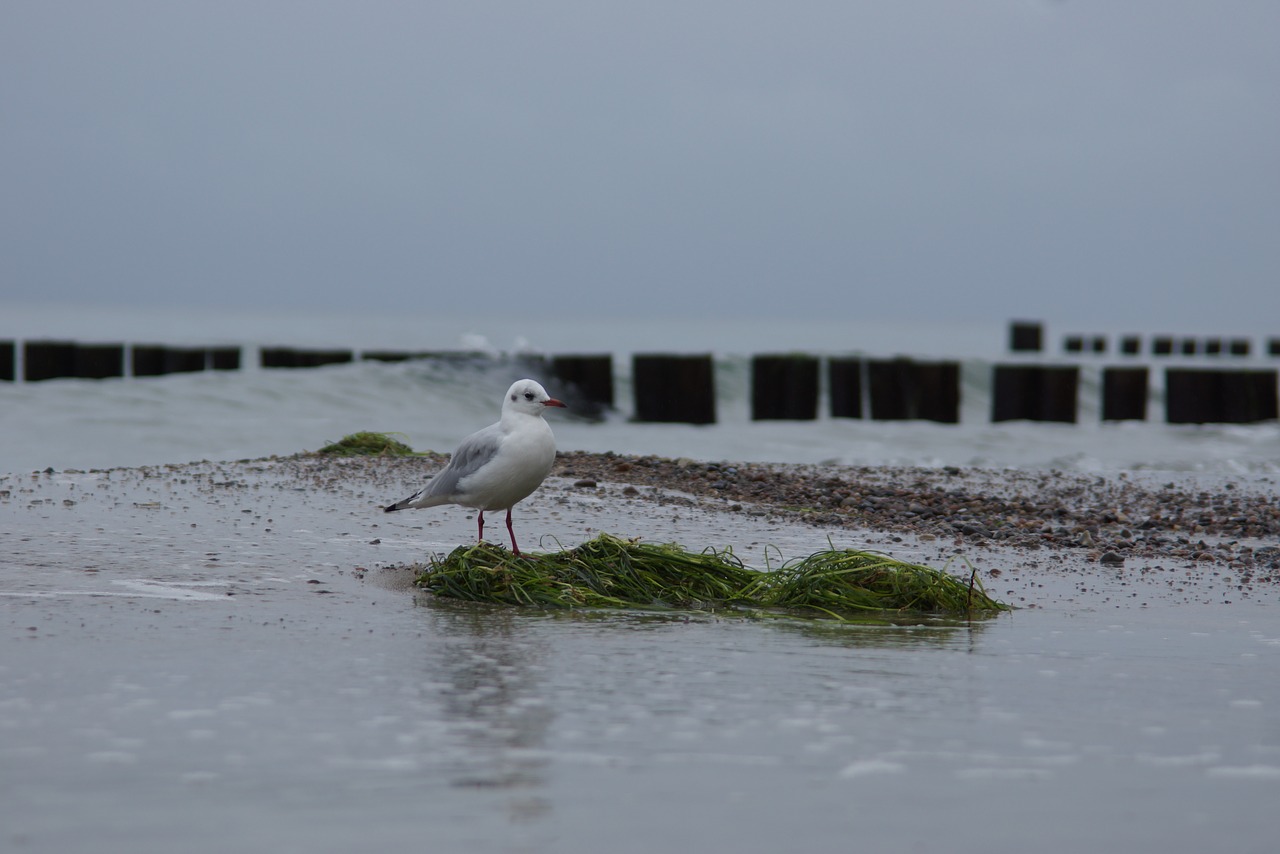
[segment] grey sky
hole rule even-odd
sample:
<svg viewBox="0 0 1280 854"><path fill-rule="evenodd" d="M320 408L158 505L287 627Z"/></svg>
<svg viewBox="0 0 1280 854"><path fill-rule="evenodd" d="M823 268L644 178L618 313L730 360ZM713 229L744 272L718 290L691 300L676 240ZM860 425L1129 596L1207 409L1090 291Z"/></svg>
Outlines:
<svg viewBox="0 0 1280 854"><path fill-rule="evenodd" d="M479 310L499 315L674 315L1040 318L1087 328L1176 326L1213 331L1280 327L1280 3L1224 0L909 2L430 2L113 2L7 2L0 38L0 300L239 306L376 306L442 314Z"/></svg>

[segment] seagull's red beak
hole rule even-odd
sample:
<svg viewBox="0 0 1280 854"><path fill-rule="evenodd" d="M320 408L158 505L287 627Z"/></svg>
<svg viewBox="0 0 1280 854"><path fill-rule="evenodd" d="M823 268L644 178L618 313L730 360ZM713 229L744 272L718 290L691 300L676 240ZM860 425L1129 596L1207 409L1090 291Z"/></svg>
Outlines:
<svg viewBox="0 0 1280 854"><path fill-rule="evenodd" d="M550 398L542 402L544 406L555 407L567 408L567 405L561 401L553 398Z"/></svg>

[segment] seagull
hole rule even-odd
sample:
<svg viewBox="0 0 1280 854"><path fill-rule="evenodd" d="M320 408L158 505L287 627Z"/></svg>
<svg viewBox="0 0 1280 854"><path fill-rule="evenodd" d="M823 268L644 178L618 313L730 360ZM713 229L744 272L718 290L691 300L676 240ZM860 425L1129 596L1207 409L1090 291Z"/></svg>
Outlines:
<svg viewBox="0 0 1280 854"><path fill-rule="evenodd" d="M477 509L479 541L483 541L485 510L506 510L506 526L510 535L513 554L520 555L512 526L512 507L538 488L551 470L556 452L553 433L542 416L548 407L567 407L564 403L549 396L541 384L531 379L520 379L509 388L504 398L499 421L466 437L457 448L447 466L417 492L405 499L385 507L385 512L450 504L456 504Z"/></svg>

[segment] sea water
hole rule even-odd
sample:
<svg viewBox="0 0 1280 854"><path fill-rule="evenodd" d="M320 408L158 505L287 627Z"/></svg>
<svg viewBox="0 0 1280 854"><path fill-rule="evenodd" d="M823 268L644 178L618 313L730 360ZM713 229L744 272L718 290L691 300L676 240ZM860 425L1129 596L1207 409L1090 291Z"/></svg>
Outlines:
<svg viewBox="0 0 1280 854"><path fill-rule="evenodd" d="M1237 477L1264 476L1280 472L1280 427L1274 422L1249 425L1170 425L1163 423L1160 370L1156 366L1147 422L1100 422L1100 377L1104 365L1135 363L1131 357L1032 357L1082 368L1078 424L990 422L992 364L1029 359L1007 354L1005 321L986 323L673 319L522 320L481 315L464 319L386 314L330 315L295 312L230 312L6 306L0 312L0 339L241 346L243 370L137 378L0 383L0 471L107 467L250 458L312 450L361 429L398 433L415 448L449 452L461 437L496 419L503 390L522 370L514 356L532 355L611 354L615 373L615 409L597 421L558 411L551 418L560 449L741 461L1043 468L1083 471L1164 471ZM824 394L814 421L752 421L750 410L750 357L779 352L953 360L961 363L961 423L831 418ZM640 424L634 420L631 356L652 353L711 353L715 359L717 421L714 425ZM476 351L495 357L485 365L455 366L429 361L388 364L366 360L314 369L264 370L257 366L259 346ZM1225 364L1219 360L1178 358L1178 364ZM1258 357L1229 364L1256 366Z"/></svg>
<svg viewBox="0 0 1280 854"><path fill-rule="evenodd" d="M418 849L481 852L640 852L664 849L1069 852L1085 850L1271 852L1280 782L1280 621L1274 584L1256 580L1246 593L1234 568L1192 561L1101 566L1083 550L964 550L994 594L1019 610L974 623L862 626L679 612L549 612L452 604L397 586L406 566L474 537L474 524L462 507L387 516L380 506L409 485L357 463L352 477L307 474L307 462L216 463L310 449L359 429L399 431L416 447L450 451L459 437L494 419L513 364L498 358L487 369L365 362L308 370L259 370L253 348L263 345L614 354L619 410L599 423L551 414L560 447L715 459L1043 467L1272 484L1278 462L1276 425L1188 427L1097 423L1097 360L1082 359L1081 420L1075 425L989 422L989 366L1006 355L1003 326L596 322L591 323L49 310L1 313L0 338L245 346L245 370L139 379L0 383L0 473L0 514L0 849L32 852ZM601 530L691 546L730 545L753 567L833 544L888 549L903 560L936 561L955 545L647 501L612 488L586 491L549 483L516 513L521 536L573 544ZM787 351L960 359L964 384L960 425L819 418L816 422L751 422L747 387L752 353ZM628 370L633 352L713 352L717 361L718 423L702 427L632 422ZM113 468L206 459L214 462L168 468Z"/></svg>

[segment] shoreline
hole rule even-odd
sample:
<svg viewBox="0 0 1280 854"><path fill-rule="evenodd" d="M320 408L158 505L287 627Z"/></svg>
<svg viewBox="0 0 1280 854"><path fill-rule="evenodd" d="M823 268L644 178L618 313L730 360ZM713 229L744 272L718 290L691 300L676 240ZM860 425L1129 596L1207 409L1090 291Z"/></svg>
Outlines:
<svg viewBox="0 0 1280 854"><path fill-rule="evenodd" d="M1173 561L1222 566L1239 574L1242 584L1280 582L1280 500L1259 482L1238 483L1228 478L1210 490L1187 476L1161 483L1147 473L1080 474L1057 471L999 470L963 467L866 466L716 462L602 452L560 451L543 493L558 478L572 493L608 495L613 486L627 499L693 505L706 509L824 528L908 536L970 547L1007 548L1017 554L1060 553L1121 568L1126 561ZM0 475L0 503L12 503L30 479L58 475L103 475L122 472L178 473L191 466L212 466L225 470L297 465L299 477L321 485L328 478L350 479L353 467L366 470L359 478L407 485L424 480L448 459L446 454L430 453L406 457L328 457L310 453L223 462L208 461L84 471L74 469ZM537 503L538 492L525 503Z"/></svg>

